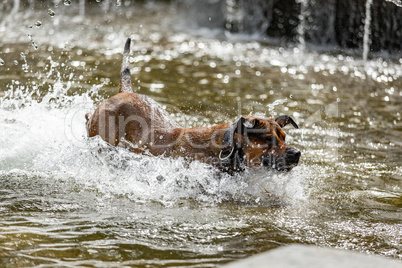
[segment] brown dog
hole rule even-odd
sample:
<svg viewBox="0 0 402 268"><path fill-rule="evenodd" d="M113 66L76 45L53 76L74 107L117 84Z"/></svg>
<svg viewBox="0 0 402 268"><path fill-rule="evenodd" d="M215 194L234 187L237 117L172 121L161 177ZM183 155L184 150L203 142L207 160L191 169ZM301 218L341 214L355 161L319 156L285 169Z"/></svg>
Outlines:
<svg viewBox="0 0 402 268"><path fill-rule="evenodd" d="M92 137L99 135L104 140L113 146L122 145L137 153L143 153L147 151L154 155L162 155L168 157L183 157L190 161L196 160L213 165L225 171L236 171L243 170L245 166L266 166L278 170L288 170L297 165L301 154L298 150L289 146L285 143L285 134L281 128L290 123L297 129L297 124L288 116L280 116L274 119L265 119L253 117L242 117L236 122L209 127L189 128L181 128L157 102L147 96L132 92L129 66L130 40L128 38L124 50L119 93L107 100L97 108L92 116L86 115L88 135Z"/></svg>

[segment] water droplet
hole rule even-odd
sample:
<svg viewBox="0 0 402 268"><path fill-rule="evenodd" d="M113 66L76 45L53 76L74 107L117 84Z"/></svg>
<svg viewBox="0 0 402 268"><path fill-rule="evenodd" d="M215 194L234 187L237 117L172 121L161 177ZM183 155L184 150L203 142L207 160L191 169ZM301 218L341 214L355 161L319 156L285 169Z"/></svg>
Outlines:
<svg viewBox="0 0 402 268"><path fill-rule="evenodd" d="M29 40L30 38L31 43L35 50L36 49L37 51L38 47L34 41L33 42L33 38L31 34L28 34Z"/></svg>
<svg viewBox="0 0 402 268"><path fill-rule="evenodd" d="M41 21L37 21L35 24L36 28L37 26L38 28L42 26L42 22Z"/></svg>
<svg viewBox="0 0 402 268"><path fill-rule="evenodd" d="M4 65L5 64L4 60L0 58L0 66Z"/></svg>
<svg viewBox="0 0 402 268"><path fill-rule="evenodd" d="M19 64L17 60L14 60L14 64L17 65Z"/></svg>
<svg viewBox="0 0 402 268"><path fill-rule="evenodd" d="M29 68L27 63L26 56L22 51L20 54L24 61L24 64L22 65L22 69L24 72L28 72L28 70Z"/></svg>
<svg viewBox="0 0 402 268"><path fill-rule="evenodd" d="M121 0L117 0L116 2L116 6L121 6L122 3Z"/></svg>
<svg viewBox="0 0 402 268"><path fill-rule="evenodd" d="M96 0L96 2L100 3L102 1L100 0Z"/></svg>
<svg viewBox="0 0 402 268"><path fill-rule="evenodd" d="M52 17L56 16L55 15L55 12L51 9L48 9L48 14Z"/></svg>
<svg viewBox="0 0 402 268"><path fill-rule="evenodd" d="M64 5L69 6L71 4L71 0L64 0Z"/></svg>

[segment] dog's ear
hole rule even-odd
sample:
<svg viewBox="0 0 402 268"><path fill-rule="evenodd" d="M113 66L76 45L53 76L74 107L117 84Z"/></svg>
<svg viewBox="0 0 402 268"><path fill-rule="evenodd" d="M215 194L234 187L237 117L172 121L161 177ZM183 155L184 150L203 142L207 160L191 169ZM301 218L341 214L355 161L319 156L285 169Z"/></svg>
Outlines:
<svg viewBox="0 0 402 268"><path fill-rule="evenodd" d="M293 119L289 116L285 115L278 116L280 117L275 118L275 122L282 128L288 124L290 123L294 127L297 129L299 128L298 126Z"/></svg>
<svg viewBox="0 0 402 268"><path fill-rule="evenodd" d="M238 122L239 123L240 121L243 127L243 132L247 129L255 129L260 128L262 124L261 125L260 119L258 119L253 117L245 118L241 117Z"/></svg>
<svg viewBox="0 0 402 268"><path fill-rule="evenodd" d="M240 117L236 123L236 125L235 132L234 131L233 135L236 133L241 134L243 134L245 130L246 129L250 127L251 127L252 123L247 120L243 117Z"/></svg>
<svg viewBox="0 0 402 268"><path fill-rule="evenodd" d="M224 134L222 145L222 148L219 156L220 160L225 161L229 159L235 151L236 145L235 137L236 133L241 135L245 133L246 129L252 128L254 126L254 122L252 122L244 118L245 117L240 117L237 121L237 122L230 125L226 130Z"/></svg>

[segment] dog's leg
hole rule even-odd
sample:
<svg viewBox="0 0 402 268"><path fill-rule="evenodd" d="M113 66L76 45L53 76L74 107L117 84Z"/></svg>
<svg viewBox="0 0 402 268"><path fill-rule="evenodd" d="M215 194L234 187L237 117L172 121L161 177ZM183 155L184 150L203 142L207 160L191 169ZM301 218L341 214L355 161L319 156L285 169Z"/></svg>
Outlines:
<svg viewBox="0 0 402 268"><path fill-rule="evenodd" d="M132 39L128 38L125 44L123 55L123 59L121 71L120 84L119 89L119 93L124 92L128 92L132 93L133 92L131 84L131 75L129 66L129 62L130 46L131 40Z"/></svg>

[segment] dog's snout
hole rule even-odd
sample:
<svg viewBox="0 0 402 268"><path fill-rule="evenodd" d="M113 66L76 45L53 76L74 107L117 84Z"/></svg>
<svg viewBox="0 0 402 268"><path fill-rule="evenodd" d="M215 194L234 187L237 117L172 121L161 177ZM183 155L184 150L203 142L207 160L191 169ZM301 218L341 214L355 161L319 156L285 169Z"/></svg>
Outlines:
<svg viewBox="0 0 402 268"><path fill-rule="evenodd" d="M290 170L294 167L298 165L299 160L301 156L301 152L298 150L294 148L290 147L288 147L283 155L279 157L274 155L266 155L262 157L262 161L261 162L263 166L267 167L271 167L280 171L283 170L289 171Z"/></svg>
<svg viewBox="0 0 402 268"><path fill-rule="evenodd" d="M297 164L299 161L301 154L302 153L298 150L294 148L288 148L286 151L286 160L291 164Z"/></svg>

